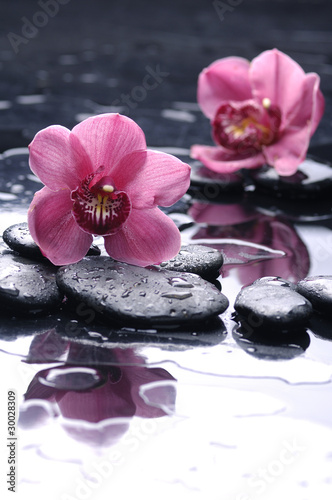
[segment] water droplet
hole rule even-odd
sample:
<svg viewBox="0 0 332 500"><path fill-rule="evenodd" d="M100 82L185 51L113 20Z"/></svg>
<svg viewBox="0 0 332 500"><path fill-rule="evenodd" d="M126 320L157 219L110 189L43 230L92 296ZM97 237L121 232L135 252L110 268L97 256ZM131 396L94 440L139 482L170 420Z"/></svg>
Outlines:
<svg viewBox="0 0 332 500"><path fill-rule="evenodd" d="M167 293L162 293L161 296L166 298L177 299L181 300L192 297L192 293L190 292L173 292L175 293L169 292L165 292Z"/></svg>
<svg viewBox="0 0 332 500"><path fill-rule="evenodd" d="M140 296L145 297L146 296L146 292L143 291L139 293Z"/></svg>
<svg viewBox="0 0 332 500"><path fill-rule="evenodd" d="M8 295L14 296L18 296L19 294L19 290L15 287L14 283L10 283L6 284L0 285L0 292L4 293Z"/></svg>
<svg viewBox="0 0 332 500"><path fill-rule="evenodd" d="M172 277L167 279L169 283L169 284L175 287L188 288L193 288L194 286L193 284L189 283L188 283L186 279L181 277Z"/></svg>
<svg viewBox="0 0 332 500"><path fill-rule="evenodd" d="M126 291L122 293L121 297L124 298L125 298L129 297L132 292L132 290L126 290Z"/></svg>

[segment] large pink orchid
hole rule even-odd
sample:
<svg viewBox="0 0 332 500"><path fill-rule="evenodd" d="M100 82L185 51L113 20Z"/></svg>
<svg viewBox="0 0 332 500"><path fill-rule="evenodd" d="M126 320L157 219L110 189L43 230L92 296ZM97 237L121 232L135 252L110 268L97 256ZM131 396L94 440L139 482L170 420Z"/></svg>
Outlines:
<svg viewBox="0 0 332 500"><path fill-rule="evenodd" d="M310 139L321 120L324 110L324 99L319 87L319 76L314 73L305 74L302 68L288 56L275 49L262 53L250 62L240 57L229 57L218 60L202 71L198 80L198 102L203 112L211 121L213 138L217 146L193 145L190 156L201 161L206 167L221 173L227 173L244 168L255 168L265 164L275 167L279 175L287 176L294 174L299 165L305 158Z"/></svg>
<svg viewBox="0 0 332 500"><path fill-rule="evenodd" d="M30 168L46 186L34 195L28 214L28 222L31 235L45 256L56 265L63 265L79 261L85 256L93 240L93 235L103 235L106 251L114 259L141 266L159 263L175 256L181 247L180 234L173 221L156 206L171 206L187 191L190 180L190 167L171 155L146 149L145 134L134 121L118 114L104 114L89 118L74 127L71 131L62 126L55 125L39 131L30 145Z"/></svg>

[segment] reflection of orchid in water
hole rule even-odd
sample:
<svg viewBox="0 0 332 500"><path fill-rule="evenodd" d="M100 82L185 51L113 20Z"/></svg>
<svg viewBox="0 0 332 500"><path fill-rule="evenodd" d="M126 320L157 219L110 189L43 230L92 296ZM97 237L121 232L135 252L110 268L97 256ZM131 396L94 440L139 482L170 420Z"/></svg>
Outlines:
<svg viewBox="0 0 332 500"><path fill-rule="evenodd" d="M223 276L227 276L232 268L238 268L238 277L244 286L263 276L278 276L294 282L307 276L310 263L308 251L293 225L285 219L280 217L272 217L258 213L254 214L251 208L246 209L245 205L218 205L202 203L194 203L190 210L190 215L201 225L196 233L191 235L191 243L207 244L220 250L224 255L224 265L222 269Z"/></svg>
<svg viewBox="0 0 332 500"><path fill-rule="evenodd" d="M21 412L20 421L21 426L30 427L35 417L34 404L38 400L49 401L58 416L63 416L62 425L72 437L94 444L111 444L118 440L128 429L131 418L135 417L148 418L158 418L168 414L161 408L174 408L175 399L174 378L163 368L149 368L144 365L144 359L136 354L133 349L109 348L87 345L66 341L52 332L34 338L31 355L33 361L42 362L46 351L45 346L49 344L48 353L55 342L54 350L57 354L56 358L65 357L66 363L38 372L35 376L29 386L25 395L25 406ZM140 395L140 386L153 382L158 393L158 400L162 403L155 406L147 404ZM40 348L40 357L38 361L38 343Z"/></svg>

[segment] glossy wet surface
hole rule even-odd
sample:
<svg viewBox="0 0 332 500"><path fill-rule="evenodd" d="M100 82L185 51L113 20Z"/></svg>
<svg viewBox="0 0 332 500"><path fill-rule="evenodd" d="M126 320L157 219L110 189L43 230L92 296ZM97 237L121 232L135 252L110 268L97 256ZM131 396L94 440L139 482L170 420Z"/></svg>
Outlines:
<svg viewBox="0 0 332 500"><path fill-rule="evenodd" d="M67 500L116 498L231 500L330 499L332 494L332 324L330 319L314 314L308 328L294 328L287 335L256 330L255 318L239 327L233 317L233 302L241 288L264 276L277 276L295 283L309 275L332 274L332 218L329 186L324 197L308 201L281 198L253 188L251 180L237 176L217 179L188 157L191 143L210 143L210 131L194 100L197 73L214 59L232 54L253 58L259 51L276 46L296 58L306 71L318 71L327 100L327 112L313 142L312 153L324 163L330 161L331 64L332 40L323 6L308 3L299 13L297 2L287 4L291 14L285 18L280 2L271 2L271 10L262 7L262 2L244 2L225 13L222 23L214 6L192 2L176 6L174 1L141 9L127 1L108 10L101 0L78 11L77 3L73 0L32 39L15 54L7 39L1 42L1 90L0 231L26 220L26 212L34 192L42 186L28 168L27 144L41 127L56 123L71 127L88 115L108 111L126 112L146 131L148 146L172 153L193 165L195 172L191 192L168 212L181 229L183 244L203 244L222 251L225 260L218 282L231 305L220 317L193 326L152 328L101 321L92 307L82 302L73 308L66 305L50 314L27 318L2 314L0 325L1 406L5 409L7 390L15 389L20 412L18 431L18 498L55 499ZM37 7L31 2L25 9L8 11L5 32L21 32L21 16L32 17ZM136 88L159 64L159 83L142 101ZM4 422L1 431L1 454L4 458L3 472L7 469L5 428ZM131 95L131 106L123 102L122 92ZM77 37L70 35L75 18Z"/></svg>

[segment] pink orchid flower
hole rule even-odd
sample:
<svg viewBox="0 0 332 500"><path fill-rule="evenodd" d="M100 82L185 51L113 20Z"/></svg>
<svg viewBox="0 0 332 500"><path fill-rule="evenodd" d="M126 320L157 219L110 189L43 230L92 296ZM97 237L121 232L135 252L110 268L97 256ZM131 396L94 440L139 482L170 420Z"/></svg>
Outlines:
<svg viewBox="0 0 332 500"><path fill-rule="evenodd" d="M92 243L94 234L103 236L107 253L114 259L143 267L170 259L178 253L181 243L180 233L172 220L156 206L169 206L176 202L188 189L190 181L190 167L174 157L165 153L147 150L144 133L134 121L118 114L103 114L85 120L70 130L62 126L56 125L45 128L37 134L30 145L30 168L46 186L34 195L28 214L28 222L31 235L45 256L55 265L63 265L77 262L85 256Z"/></svg>
<svg viewBox="0 0 332 500"><path fill-rule="evenodd" d="M274 48L262 53L250 62L240 57L228 57L216 61L200 73L198 81L198 102L203 112L211 121L213 138L217 146L193 145L191 151L191 156L199 160L207 167L217 172L228 173L244 168L254 168L267 164L274 167L281 176L288 176L294 174L298 166L305 158L310 139L317 127L323 115L325 102L319 87L320 80L318 75L314 73L305 74L302 68L288 56Z"/></svg>

